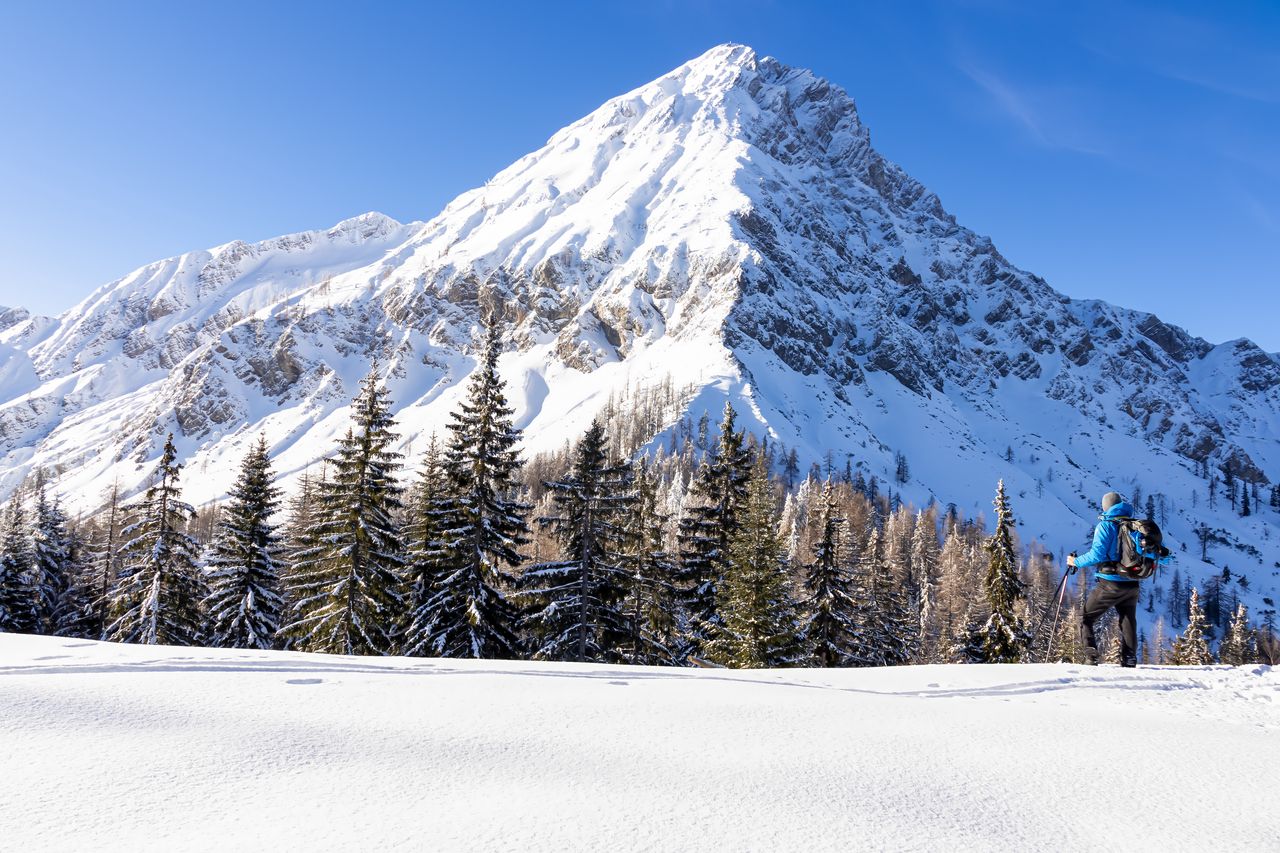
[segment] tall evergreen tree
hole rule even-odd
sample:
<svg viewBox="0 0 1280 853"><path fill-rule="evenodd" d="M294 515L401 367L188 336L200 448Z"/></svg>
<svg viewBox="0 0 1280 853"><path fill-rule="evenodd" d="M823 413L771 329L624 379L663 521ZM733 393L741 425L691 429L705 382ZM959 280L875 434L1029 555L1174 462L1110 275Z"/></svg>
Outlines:
<svg viewBox="0 0 1280 853"><path fill-rule="evenodd" d="M1170 583L1170 588L1168 601L1169 605L1171 625L1176 629L1181 626L1183 615L1186 611L1187 605L1187 593L1182 580L1180 570L1175 567L1173 576Z"/></svg>
<svg viewBox="0 0 1280 853"><path fill-rule="evenodd" d="M353 427L348 430L331 462L332 477L317 487L313 547L295 554L288 581L291 606L283 632L300 650L344 654L387 654L393 650L392 635L402 607L399 574L403 566L402 545L394 515L400 510L402 489L397 480L402 455L391 449L396 439L387 390L379 378L375 362L352 406Z"/></svg>
<svg viewBox="0 0 1280 853"><path fill-rule="evenodd" d="M431 600L445 575L444 554L441 549L442 523L448 507L446 478L441 451L434 433L430 439L419 476L410 493L405 528L406 566L404 574L406 601L406 618L403 634L402 650L405 655L427 654L428 628L432 619Z"/></svg>
<svg viewBox="0 0 1280 853"><path fill-rule="evenodd" d="M674 564L666 548L666 527L669 516L662 508L659 493L659 479L643 456L634 466L634 482L635 501L622 520L624 567L629 581L624 607L629 615L628 623L632 633L627 643L627 661L633 664L668 664L674 662L676 643Z"/></svg>
<svg viewBox="0 0 1280 853"><path fill-rule="evenodd" d="M1183 666L1202 666L1212 664L1213 660L1206 637L1208 625L1201 609L1198 590L1192 587L1188 603L1188 624L1182 635L1175 639L1170 659L1172 664Z"/></svg>
<svg viewBox="0 0 1280 853"><path fill-rule="evenodd" d="M53 616L54 633L58 636L92 639L100 639L100 614L97 606L98 588L98 578L91 545L86 536L82 525L72 524L68 521L66 529L67 557L66 568L67 586L58 601Z"/></svg>
<svg viewBox="0 0 1280 853"><path fill-rule="evenodd" d="M265 436L260 437L243 461L236 481L229 493L229 500L218 523L214 541L206 562L206 577L210 592L205 604L209 619L209 643L215 647L271 649L276 643L282 611L279 577L283 546L272 519L281 505L281 491L271 483L273 477Z"/></svg>
<svg viewBox="0 0 1280 853"><path fill-rule="evenodd" d="M135 510L135 520L122 530L124 564L111 596L107 638L115 641L147 644L194 645L202 640L202 617L200 606L204 591L198 565L199 546L185 529L195 510L182 501L179 484L180 467L171 433L166 442L152 484Z"/></svg>
<svg viewBox="0 0 1280 853"><path fill-rule="evenodd" d="M282 621L289 621L296 608L295 592L298 586L296 580L314 571L316 560L312 558L321 552L317 528L319 517L319 493L327 479L328 466L327 459L321 466L318 476L308 470L303 472L295 489L288 499L283 534L283 564L280 569L280 577L282 604ZM277 639L283 648L291 648L293 639L283 627Z"/></svg>
<svg viewBox="0 0 1280 853"><path fill-rule="evenodd" d="M855 645L849 662L856 666L887 666L907 663L918 649L918 613L913 612L906 583L900 571L896 571L887 558L885 540L873 514L866 521L866 534L853 572L851 588L854 607Z"/></svg>
<svg viewBox="0 0 1280 853"><path fill-rule="evenodd" d="M796 608L789 589L789 580L781 540L776 529L777 503L765 463L761 462L753 467L744 501L741 505L740 524L728 544L725 576L717 591L718 619L714 621L706 652L712 661L736 668L774 667L797 663L801 657Z"/></svg>
<svg viewBox="0 0 1280 853"><path fill-rule="evenodd" d="M784 454L784 475L786 482L787 490L794 488L799 474L799 458L796 450L793 448Z"/></svg>
<svg viewBox="0 0 1280 853"><path fill-rule="evenodd" d="M849 665L864 667L886 665L888 642L883 608L879 596L883 583L877 575L884 570L880 531L872 517L867 522L860 553L852 555L851 594L854 605L851 622L853 629L853 649L848 659Z"/></svg>
<svg viewBox="0 0 1280 853"><path fill-rule="evenodd" d="M718 589L724 578L728 557L728 544L739 530L752 466L744 435L735 428L736 414L731 404L726 402L719 438L715 448L708 453L690 490L694 504L688 507L680 525L681 563L677 579L679 586L684 622L680 658L702 654L707 640L718 622Z"/></svg>
<svg viewBox="0 0 1280 853"><path fill-rule="evenodd" d="M1234 666L1247 665L1257 662L1258 652L1256 636L1249 623L1247 607L1242 603L1238 603L1226 633L1219 647L1219 659L1221 663Z"/></svg>
<svg viewBox="0 0 1280 853"><path fill-rule="evenodd" d="M1014 521L1002 480L998 484L994 505L997 514L995 531L985 546L989 556L988 570L984 583L984 591L991 615L972 639L981 661L992 663L1012 663L1020 661L1025 653L1030 639L1023 621L1015 609L1023 594L1023 587L1017 573L1017 560L1012 539L1012 528Z"/></svg>
<svg viewBox="0 0 1280 853"><path fill-rule="evenodd" d="M53 635L61 634L64 621L70 627L79 621L83 604L73 561L72 539L68 526L68 520L57 499L49 499L42 475L36 483L33 534L32 584L34 628L38 633Z"/></svg>
<svg viewBox="0 0 1280 853"><path fill-rule="evenodd" d="M839 514L830 480L824 486L821 498L822 504L817 523L817 536L812 549L813 560L806 566L804 584L807 595L802 604L804 616L803 630L814 664L824 667L849 666L855 650L857 627L855 623L856 608L851 595L851 580L848 574L846 556L842 552L841 526L846 522Z"/></svg>
<svg viewBox="0 0 1280 853"><path fill-rule="evenodd" d="M604 662L624 661L624 648L635 635L622 604L629 584L624 566L622 521L636 500L630 489L630 471L626 466L610 464L606 454L607 441L601 423L594 420L576 449L571 473L561 480L544 483L559 514L539 520L555 534L565 558L530 566L520 578L519 589L528 611L524 621L534 640L534 656L539 659Z"/></svg>
<svg viewBox="0 0 1280 853"><path fill-rule="evenodd" d="M522 646L516 630L519 614L508 593L515 580L512 570L523 561L517 549L528 542L527 506L514 498L520 461L516 446L520 439L497 367L502 348L500 320L493 316L487 321L484 349L478 367L469 380L466 398L451 415L444 460L447 495L441 516L440 550L443 574L428 604L429 619L422 625L422 637L410 642L436 656L484 658L519 658Z"/></svg>
<svg viewBox="0 0 1280 853"><path fill-rule="evenodd" d="M33 560L29 525L19 495L15 493L4 514L3 529L0 533L0 632L28 633L35 630L36 605L32 582Z"/></svg>
<svg viewBox="0 0 1280 853"><path fill-rule="evenodd" d="M874 608L877 620L873 634L879 665L895 666L909 663L918 652L919 644L919 612L912 604L908 580L901 571L895 569L882 555L877 567L871 574Z"/></svg>

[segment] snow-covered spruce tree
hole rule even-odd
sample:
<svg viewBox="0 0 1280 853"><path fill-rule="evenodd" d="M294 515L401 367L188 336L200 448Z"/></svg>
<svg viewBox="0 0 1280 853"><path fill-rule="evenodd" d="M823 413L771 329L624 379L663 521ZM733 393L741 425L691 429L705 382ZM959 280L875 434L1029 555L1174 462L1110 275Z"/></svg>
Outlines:
<svg viewBox="0 0 1280 853"><path fill-rule="evenodd" d="M1206 638L1208 626L1201 608L1198 590L1192 586L1188 603L1188 623L1183 633L1174 640L1170 661L1173 665L1186 666L1204 666L1214 663Z"/></svg>
<svg viewBox="0 0 1280 853"><path fill-rule="evenodd" d="M268 649L275 646L282 613L279 573L283 546L272 520L281 503L281 491L272 484L273 476L265 437L261 435L244 459L218 523L214 540L206 558L206 580L210 591L205 603L209 624L208 644L216 647Z"/></svg>
<svg viewBox="0 0 1280 853"><path fill-rule="evenodd" d="M68 584L56 605L53 617L54 632L56 636L90 639L97 639L101 636L100 627L100 616L97 606L98 577L91 548L83 526L68 522L66 529L67 556L66 573Z"/></svg>
<svg viewBox="0 0 1280 853"><path fill-rule="evenodd" d="M762 458L753 468L740 514L738 527L728 543L725 575L717 590L718 617L712 625L705 652L710 660L733 668L754 668L793 665L804 659L796 608L789 589L790 583L781 540L776 527L777 502L765 463Z"/></svg>
<svg viewBox="0 0 1280 853"><path fill-rule="evenodd" d="M523 623L532 638L533 654L537 659L588 662L620 662L625 659L624 650L635 634L623 604L629 580L624 567L622 523L634 502L628 466L610 464L606 452L607 442L603 428L597 419L577 445L571 470L564 479L544 483L559 514L539 519L540 524L551 530L560 546L563 559L529 566L518 581L519 596L526 614Z"/></svg>
<svg viewBox="0 0 1280 853"><path fill-rule="evenodd" d="M92 594L88 587L88 573L84 564L84 549L70 530L69 521L58 499L49 497L42 476L37 482L34 511L32 578L35 629L38 633L62 636L80 636L92 633Z"/></svg>
<svg viewBox="0 0 1280 853"><path fill-rule="evenodd" d="M178 463L172 433L167 439L152 484L135 510L135 520L121 531L123 565L110 599L110 621L106 633L108 639L120 642L173 645L195 645L201 643L203 622L200 606L204 591L198 563L199 546L185 529L195 510L181 500L179 481L181 467Z"/></svg>
<svg viewBox="0 0 1280 853"><path fill-rule="evenodd" d="M328 465L327 460L321 464L318 476L309 469L300 477L296 488L287 500L286 519L283 530L283 562L280 568L280 579L282 603L282 621L287 621L294 611L296 602L293 596L296 586L294 580L308 573L314 566L312 556L318 553L319 539L317 535L319 492L327 479ZM292 648L292 638L282 630L278 638L280 647Z"/></svg>
<svg viewBox="0 0 1280 853"><path fill-rule="evenodd" d="M446 499L440 518L442 575L426 607L429 616L407 640L409 646L435 656L485 658L519 658L523 648L516 630L519 614L508 593L515 579L511 571L522 559L517 549L528 541L527 506L513 497L521 461L516 446L520 438L496 365L502 350L500 321L492 316L486 323L485 343L479 366L469 380L466 397L451 414L443 465L446 479Z"/></svg>
<svg viewBox="0 0 1280 853"><path fill-rule="evenodd" d="M15 493L4 513L3 528L0 532L0 632L27 633L34 631L36 608L32 582L33 559L30 528L19 495Z"/></svg>
<svg viewBox="0 0 1280 853"><path fill-rule="evenodd" d="M403 574L406 599L405 621L402 630L402 654L419 655L428 653L424 647L432 614L430 607L431 600L445 574L444 554L440 546L443 518L448 508L445 470L438 442L434 433L430 439L418 478L410 490L404 533L406 552L406 564Z"/></svg>
<svg viewBox="0 0 1280 853"><path fill-rule="evenodd" d="M622 519L624 569L628 579L628 588L623 605L629 617L630 636L626 643L626 661L633 664L669 664L674 662L676 643L674 564L666 550L666 528L669 515L662 511L659 493L659 478L643 456L634 464L633 479L635 501Z"/></svg>
<svg viewBox="0 0 1280 853"><path fill-rule="evenodd" d="M851 584L842 547L841 527L845 521L839 514L831 484L828 480L823 487L817 525L817 536L812 547L812 560L805 568L804 587L807 594L801 604L803 615L803 633L814 665L824 667L848 666L855 649L855 607L851 594Z"/></svg>
<svg viewBox="0 0 1280 853"><path fill-rule="evenodd" d="M989 558L987 574L984 583L984 591L991 615L972 638L972 644L981 661L991 663L1015 663L1023 659L1029 642L1029 636L1023 621L1017 614L1017 605L1023 594L1022 584L1017 573L1017 560L1012 539L1012 528L1014 521L1002 480L998 484L994 505L997 513L995 532L985 545Z"/></svg>
<svg viewBox="0 0 1280 853"><path fill-rule="evenodd" d="M36 481L32 523L30 584L32 601L32 628L35 633L51 635L56 631L56 611L60 602L70 589L68 574L70 558L70 547L65 516L56 502L50 501L43 475L39 474Z"/></svg>
<svg viewBox="0 0 1280 853"><path fill-rule="evenodd" d="M879 570L873 574L873 581L876 587L875 599L877 603L880 617L878 642L881 656L881 665L903 665L914 659L919 650L919 612L913 601L908 579L882 559Z"/></svg>
<svg viewBox="0 0 1280 853"><path fill-rule="evenodd" d="M731 404L726 402L717 446L706 455L690 490L690 502L681 521L679 534L681 558L677 579L682 614L681 647L677 656L682 659L703 654L705 644L718 620L718 589L723 580L726 568L728 545L739 529L752 463L743 434L735 429L736 414Z"/></svg>
<svg viewBox="0 0 1280 853"><path fill-rule="evenodd" d="M918 615L912 609L905 585L885 559L880 531L872 520L868 520L868 530L853 572L851 590L853 602L854 645L848 664L855 666L880 666L905 664L911 660L918 646Z"/></svg>
<svg viewBox="0 0 1280 853"><path fill-rule="evenodd" d="M1219 648L1218 656L1221 663L1234 666L1246 665L1258 662L1258 652L1256 636L1249 623L1247 607L1241 602L1238 605Z"/></svg>
<svg viewBox="0 0 1280 853"><path fill-rule="evenodd" d="M847 665L863 667L883 665L885 647L881 606L877 596L881 585L875 574L883 569L880 532L873 518L868 518L860 552L850 555L852 565L850 589L854 609L852 615L853 642Z"/></svg>
<svg viewBox="0 0 1280 853"><path fill-rule="evenodd" d="M291 605L282 632L297 650L351 655L388 654L393 650L392 634L402 607L399 574L403 565L402 546L394 515L400 509L402 489L397 480L402 455L390 449L396 438L387 390L378 377L376 362L352 404L352 424L330 461L331 477L317 487L313 547L297 554L288 579Z"/></svg>

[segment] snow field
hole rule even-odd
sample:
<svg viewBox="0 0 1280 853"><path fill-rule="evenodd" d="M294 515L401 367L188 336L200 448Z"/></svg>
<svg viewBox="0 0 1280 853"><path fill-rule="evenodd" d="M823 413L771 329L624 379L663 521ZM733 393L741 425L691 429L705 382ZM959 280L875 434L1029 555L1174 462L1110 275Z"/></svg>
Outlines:
<svg viewBox="0 0 1280 853"><path fill-rule="evenodd" d="M997 849L1274 850L1280 830L1273 783L1280 760L1280 678L1267 667L1127 670L1056 665L742 671L426 659L378 658L135 646L0 634L0 848L8 850L421 849L444 850L712 850Z"/></svg>

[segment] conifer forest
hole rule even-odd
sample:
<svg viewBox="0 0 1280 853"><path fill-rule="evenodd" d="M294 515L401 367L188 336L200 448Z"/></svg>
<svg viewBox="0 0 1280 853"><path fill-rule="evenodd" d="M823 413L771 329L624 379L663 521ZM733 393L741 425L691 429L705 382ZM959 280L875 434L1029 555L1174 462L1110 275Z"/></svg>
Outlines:
<svg viewBox="0 0 1280 853"><path fill-rule="evenodd" d="M501 325L488 322L480 362L446 428L417 460L396 453L397 426L375 361L352 404L349 429L323 464L307 472L290 495L277 487L265 438L257 440L219 504L196 509L182 499L183 467L170 440L145 492L127 500L115 489L92 517L70 519L60 506L56 480L42 473L8 502L0 529L0 630L149 644L292 650L331 653L734 667L859 667L922 663L1077 661L1079 616L1090 573L1068 576L1047 543L1019 541L1014 504L1001 483L994 484L993 515L966 519L951 505L912 506L852 463L819 465L802 474L796 454L738 429L734 409L727 404L719 424L682 422L669 443L643 450L646 413L613 406L559 452L524 460L496 360L501 352ZM1275 662L1280 652L1272 608L1253 621L1237 595L1248 579L1225 570L1197 589L1174 566L1143 587L1142 605L1155 629L1139 637L1141 663L1181 664ZM1119 662L1119 632L1107 621L1100 626L1108 656ZM907 478L908 459L898 456L899 481Z"/></svg>

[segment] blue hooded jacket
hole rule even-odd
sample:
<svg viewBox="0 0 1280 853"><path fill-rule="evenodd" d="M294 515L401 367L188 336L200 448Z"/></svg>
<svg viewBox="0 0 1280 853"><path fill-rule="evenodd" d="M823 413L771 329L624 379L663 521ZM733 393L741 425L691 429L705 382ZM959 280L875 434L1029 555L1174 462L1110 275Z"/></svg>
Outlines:
<svg viewBox="0 0 1280 853"><path fill-rule="evenodd" d="M1126 501L1121 501L1110 508L1101 518L1095 529L1091 548L1086 552L1076 557L1075 565L1082 568L1119 561L1119 552L1118 529L1115 519L1127 517L1133 517L1134 511L1131 505ZM1133 578L1098 570L1094 575L1098 579L1121 582L1138 582Z"/></svg>

